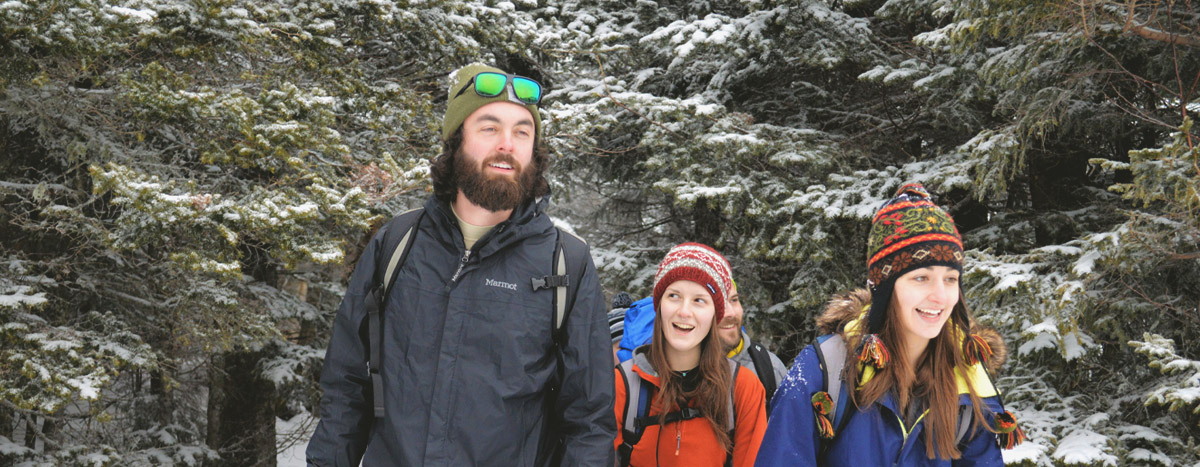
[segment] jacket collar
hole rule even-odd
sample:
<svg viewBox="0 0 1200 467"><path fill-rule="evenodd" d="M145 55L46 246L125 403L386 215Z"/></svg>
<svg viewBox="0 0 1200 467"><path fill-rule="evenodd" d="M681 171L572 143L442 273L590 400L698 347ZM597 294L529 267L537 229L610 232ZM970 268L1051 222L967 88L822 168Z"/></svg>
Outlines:
<svg viewBox="0 0 1200 467"><path fill-rule="evenodd" d="M515 209L508 219L497 225L476 243L473 249L479 257L486 257L504 248L527 238L543 234L555 227L544 211L549 204L549 194L522 204ZM448 243L452 248L461 251L465 248L461 230L448 204L439 200L436 196L429 196L424 207L439 230L450 235L438 235L442 241Z"/></svg>
<svg viewBox="0 0 1200 467"><path fill-rule="evenodd" d="M639 373L642 378L656 386L660 386L660 379L649 359L650 344L645 344L634 349L632 358L634 366L633 370Z"/></svg>

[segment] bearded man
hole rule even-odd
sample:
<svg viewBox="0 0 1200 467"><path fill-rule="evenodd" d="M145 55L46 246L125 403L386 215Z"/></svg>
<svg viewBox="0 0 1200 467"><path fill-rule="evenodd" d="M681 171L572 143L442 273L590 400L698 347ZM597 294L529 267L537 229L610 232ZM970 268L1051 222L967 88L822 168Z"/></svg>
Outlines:
<svg viewBox="0 0 1200 467"><path fill-rule="evenodd" d="M770 415L771 399L776 390L786 377L788 369L776 354L770 351L760 343L752 341L743 326L744 310L735 281L725 308L726 312L722 320L718 325L717 334L728 353L727 357L737 362L757 375L765 390L768 416Z"/></svg>
<svg viewBox="0 0 1200 467"><path fill-rule="evenodd" d="M555 275L550 266L561 236L545 212L550 191L544 175L549 162L538 109L543 89L536 81L481 64L472 64L453 72L442 129L443 151L430 166L434 192L416 218L409 247L382 302L381 356L373 363L366 307L379 264L394 255L385 246L386 231L376 235L361 256L336 317L322 375L321 420L307 448L308 465L351 466L362 465L451 466L611 465L616 426L613 412L614 387L607 310L590 253L564 277L575 291L562 328L554 328L555 289L537 281Z"/></svg>

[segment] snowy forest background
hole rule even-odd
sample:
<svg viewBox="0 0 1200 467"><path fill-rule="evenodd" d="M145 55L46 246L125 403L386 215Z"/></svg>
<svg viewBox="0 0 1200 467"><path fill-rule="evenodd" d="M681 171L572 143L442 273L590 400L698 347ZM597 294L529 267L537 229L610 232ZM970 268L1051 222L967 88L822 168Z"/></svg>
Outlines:
<svg viewBox="0 0 1200 467"><path fill-rule="evenodd" d="M699 241L717 246L730 259L748 310L748 329L787 361L816 336L813 319L830 294L863 285L865 242L870 213L903 182L923 182L955 217L969 249L964 285L977 320L1001 329L1013 352L998 385L1031 439L1005 458L1016 465L1191 465L1200 462L1200 135L1190 118L1200 111L1200 6L1190 0L0 0L0 465L274 465L279 441L300 441L307 423L286 423L302 434L276 433L276 420L307 420L320 396L316 383L332 317L353 262L375 226L426 197L428 160L437 153L447 77L453 69L477 59L541 81L551 90L545 106L546 136L554 151L552 212L590 243L607 291L648 295L654 265L673 243Z"/></svg>

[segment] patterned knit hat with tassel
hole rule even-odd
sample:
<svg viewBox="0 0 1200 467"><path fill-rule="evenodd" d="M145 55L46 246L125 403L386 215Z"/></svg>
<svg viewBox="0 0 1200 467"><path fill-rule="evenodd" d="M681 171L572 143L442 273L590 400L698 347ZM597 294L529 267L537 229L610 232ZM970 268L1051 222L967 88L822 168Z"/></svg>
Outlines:
<svg viewBox="0 0 1200 467"><path fill-rule="evenodd" d="M931 201L928 191L919 184L908 184L900 188L892 199L883 205L874 216L868 241L868 286L872 296L866 322L866 332L857 349L859 362L863 369L858 384L862 384L878 369L883 369L891 357L877 334L883 329L897 278L911 270L933 266L947 266L962 273L964 257L962 239L950 215ZM996 441L1003 449L1010 449L1028 439L1012 413L1004 408L1003 398L995 391L1002 410L995 414ZM963 357L968 366L974 367L985 364L992 355L992 350L983 337L967 333L962 342ZM831 419L832 409L828 394L819 391L811 400L818 420L818 432L824 439L832 439L834 435ZM994 390L995 385L986 369L979 368ZM969 316L960 316L964 323L969 322Z"/></svg>
<svg viewBox="0 0 1200 467"><path fill-rule="evenodd" d="M712 296L715 310L714 325L722 320L724 313L724 305L732 287L732 278L731 267L725 258L709 246L697 243L683 243L674 247L668 252L659 266L652 295L655 310L660 310L661 298L670 284L682 280L692 281L705 287Z"/></svg>
<svg viewBox="0 0 1200 467"><path fill-rule="evenodd" d="M938 265L952 268L962 272L964 257L962 239L950 215L931 201L928 191L920 184L909 184L900 188L893 197L875 213L868 241L868 285L872 298L867 324L867 334L876 334L882 329L886 318L886 309L890 303L896 278L915 269Z"/></svg>

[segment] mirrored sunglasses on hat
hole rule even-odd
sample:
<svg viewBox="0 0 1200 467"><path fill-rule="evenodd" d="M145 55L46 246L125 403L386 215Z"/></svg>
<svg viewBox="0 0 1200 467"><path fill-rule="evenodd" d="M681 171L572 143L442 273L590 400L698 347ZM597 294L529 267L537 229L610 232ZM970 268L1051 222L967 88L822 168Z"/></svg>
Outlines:
<svg viewBox="0 0 1200 467"><path fill-rule="evenodd" d="M493 72L481 72L472 77L470 81L453 97L456 98L464 93L469 88L473 87L475 92L482 97L496 97L508 90L508 100L524 105L535 105L539 103L542 96L542 85L535 80L525 77Z"/></svg>

